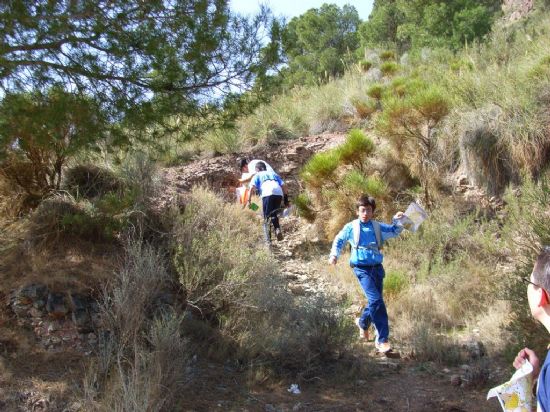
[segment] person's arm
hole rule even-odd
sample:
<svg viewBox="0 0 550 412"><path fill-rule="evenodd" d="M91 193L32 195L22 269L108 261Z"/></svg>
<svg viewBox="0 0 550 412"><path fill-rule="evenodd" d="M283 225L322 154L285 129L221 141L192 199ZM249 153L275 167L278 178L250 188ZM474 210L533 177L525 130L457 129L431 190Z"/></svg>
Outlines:
<svg viewBox="0 0 550 412"><path fill-rule="evenodd" d="M533 367L533 371L532 374L535 381L540 373L540 361L538 357L533 350L527 348L523 348L525 349L520 350L517 355L513 362L513 366L518 370L524 364L527 359Z"/></svg>
<svg viewBox="0 0 550 412"><path fill-rule="evenodd" d="M241 184L244 184L252 180L256 173L254 172L252 173L244 174L243 173L244 177L243 176L237 181Z"/></svg>
<svg viewBox="0 0 550 412"><path fill-rule="evenodd" d="M389 239L394 238L400 235L403 230L403 226L399 223L398 219L403 216L403 212L397 212L394 216L392 220L392 224L380 223L380 230L383 242Z"/></svg>
<svg viewBox="0 0 550 412"><path fill-rule="evenodd" d="M258 178L255 175L251 177L251 180L249 186L250 194L248 199L248 203L250 206L251 202L251 199L253 194L258 194L259 192L259 187L260 183Z"/></svg>
<svg viewBox="0 0 550 412"><path fill-rule="evenodd" d="M339 256L343 247L347 241L349 241L350 237L352 233L352 223L347 223L336 236L332 244L329 260L329 264L336 264Z"/></svg>

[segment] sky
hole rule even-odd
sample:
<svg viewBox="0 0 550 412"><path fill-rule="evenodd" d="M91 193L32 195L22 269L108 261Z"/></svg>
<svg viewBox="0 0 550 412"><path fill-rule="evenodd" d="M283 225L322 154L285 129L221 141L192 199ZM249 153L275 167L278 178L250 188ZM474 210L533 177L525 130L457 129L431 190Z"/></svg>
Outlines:
<svg viewBox="0 0 550 412"><path fill-rule="evenodd" d="M285 0L230 0L230 9L241 14L255 14L259 9L259 4L266 4L273 12L277 16L286 16L289 20L294 17L304 14L308 10L312 8L319 8L323 3L335 4L341 7L346 4L354 6L358 13L361 20L367 20L373 5L373 0Z"/></svg>

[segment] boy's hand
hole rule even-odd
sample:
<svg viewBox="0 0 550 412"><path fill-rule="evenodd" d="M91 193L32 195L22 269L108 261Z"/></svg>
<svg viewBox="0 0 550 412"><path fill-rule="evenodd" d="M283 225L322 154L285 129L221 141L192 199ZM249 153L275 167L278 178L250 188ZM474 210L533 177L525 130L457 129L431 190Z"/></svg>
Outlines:
<svg viewBox="0 0 550 412"><path fill-rule="evenodd" d="M540 371L540 362L535 352L528 348L525 348L519 351L516 357L513 362L513 366L517 369L521 368L527 359L533 367L533 377L536 379Z"/></svg>
<svg viewBox="0 0 550 412"><path fill-rule="evenodd" d="M399 219L405 214L402 212L398 212L394 215L394 219Z"/></svg>
<svg viewBox="0 0 550 412"><path fill-rule="evenodd" d="M337 257L335 256L330 256L328 261L329 263L330 264L335 265L337 262Z"/></svg>

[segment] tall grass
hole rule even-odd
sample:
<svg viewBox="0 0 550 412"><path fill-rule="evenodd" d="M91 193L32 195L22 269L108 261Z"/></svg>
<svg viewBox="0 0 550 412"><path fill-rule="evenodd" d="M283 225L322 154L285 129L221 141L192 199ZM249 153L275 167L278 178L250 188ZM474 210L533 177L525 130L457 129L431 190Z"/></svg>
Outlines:
<svg viewBox="0 0 550 412"><path fill-rule="evenodd" d="M513 338L510 343L513 349L527 345L536 348L541 354L545 350L548 340L548 332L537 322L533 320L529 310L525 284L521 281L521 277L529 277L532 271L535 260L539 253L542 246L550 245L550 227L547 222L550 215L550 174L548 170L538 183L525 179L519 191L509 190L506 195L508 218L503 231L503 237L509 250L511 262L505 273L506 277L499 285L499 289L506 300L510 302L512 309L512 320L509 328L512 332Z"/></svg>

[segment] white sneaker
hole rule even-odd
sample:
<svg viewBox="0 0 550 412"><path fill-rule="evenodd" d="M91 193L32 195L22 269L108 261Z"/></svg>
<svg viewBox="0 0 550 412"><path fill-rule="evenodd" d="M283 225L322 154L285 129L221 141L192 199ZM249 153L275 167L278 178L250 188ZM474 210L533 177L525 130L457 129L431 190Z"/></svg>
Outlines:
<svg viewBox="0 0 550 412"><path fill-rule="evenodd" d="M389 342L383 342L381 343L375 342L375 346L378 351L378 352L383 354L391 351L392 350L391 346Z"/></svg>
<svg viewBox="0 0 550 412"><path fill-rule="evenodd" d="M360 318L356 318L355 320L355 324L356 324L359 330L359 338L362 339L368 340L368 330L363 329L360 325L359 320L360 322Z"/></svg>

